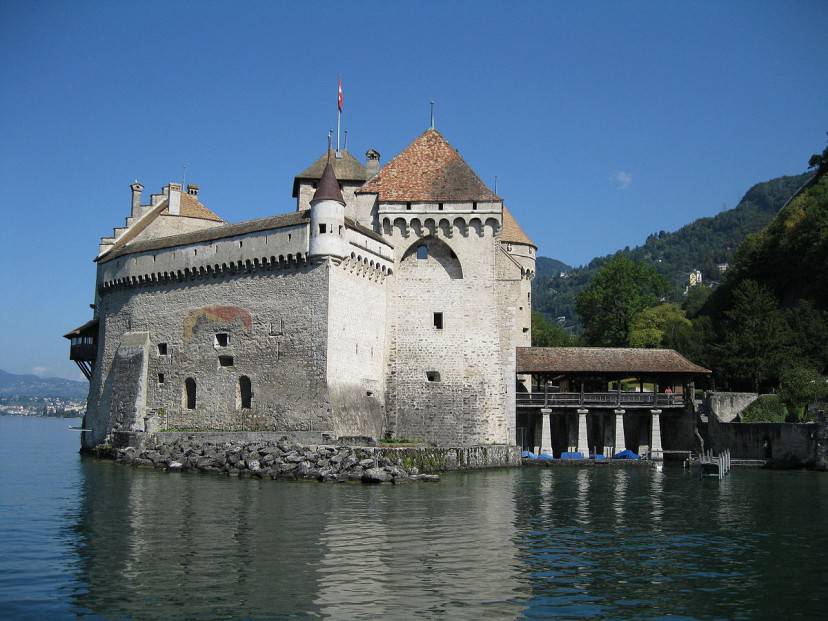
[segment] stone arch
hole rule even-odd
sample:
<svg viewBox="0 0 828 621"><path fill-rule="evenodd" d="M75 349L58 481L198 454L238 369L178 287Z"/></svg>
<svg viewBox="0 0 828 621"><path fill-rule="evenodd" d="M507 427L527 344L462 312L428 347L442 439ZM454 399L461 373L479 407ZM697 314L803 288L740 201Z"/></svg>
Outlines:
<svg viewBox="0 0 828 621"><path fill-rule="evenodd" d="M400 235L403 237L408 237L408 228L405 219L401 218L396 218L393 223L394 230L398 230Z"/></svg>
<svg viewBox="0 0 828 621"><path fill-rule="evenodd" d="M423 235L433 235L436 233L437 227L435 220L432 218L426 218L423 223L424 230Z"/></svg>
<svg viewBox="0 0 828 621"><path fill-rule="evenodd" d="M463 278L463 269L458 257L449 244L445 241L434 236L426 236L415 241L405 250L399 265L400 269L410 273L411 278L429 278L437 280L454 280ZM427 258L423 260L417 258L417 249L423 246L427 248ZM388 274L393 273L389 267ZM427 267L427 271L423 271L423 267Z"/></svg>
<svg viewBox="0 0 828 621"><path fill-rule="evenodd" d="M382 224L383 230L383 234L386 235L390 236L392 232L392 226L391 221L388 217L384 218Z"/></svg>
<svg viewBox="0 0 828 621"><path fill-rule="evenodd" d="M439 222L439 229L441 234L446 237L451 238L453 230L451 223L448 219L442 218Z"/></svg>
<svg viewBox="0 0 828 621"><path fill-rule="evenodd" d="M453 225L456 230L464 237L468 237L468 229L465 219L458 217L454 219Z"/></svg>
<svg viewBox="0 0 828 621"><path fill-rule="evenodd" d="M469 223L469 228L475 232L478 237L483 235L483 224L480 218L472 218Z"/></svg>
<svg viewBox="0 0 828 621"><path fill-rule="evenodd" d="M485 222L484 229L484 234L494 236L498 233L500 226L496 219L492 218L488 218Z"/></svg>

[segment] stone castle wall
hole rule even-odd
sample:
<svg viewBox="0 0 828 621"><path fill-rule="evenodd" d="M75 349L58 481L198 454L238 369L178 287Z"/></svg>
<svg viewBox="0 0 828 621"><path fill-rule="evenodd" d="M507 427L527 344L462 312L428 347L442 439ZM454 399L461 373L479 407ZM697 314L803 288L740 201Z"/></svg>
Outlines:
<svg viewBox="0 0 828 621"><path fill-rule="evenodd" d="M163 419L169 427L193 429L240 429L330 431L334 428L326 384L328 305L328 275L326 266L300 265L292 269L216 275L212 278L148 284L140 287L118 287L98 295L98 311L100 319L98 357L91 386L87 424L95 433L84 435L84 446L98 444L113 427L111 396L113 391L141 392L142 387L124 388L137 374L113 373L113 362L126 334L147 333L148 341L145 417ZM249 409L241 407L239 377L249 377L253 394ZM185 382L188 377L196 381L196 408L186 408ZM227 347L217 344L216 334L228 334ZM232 357L232 366L225 365L219 357ZM159 350L160 343L166 347L166 354Z"/></svg>

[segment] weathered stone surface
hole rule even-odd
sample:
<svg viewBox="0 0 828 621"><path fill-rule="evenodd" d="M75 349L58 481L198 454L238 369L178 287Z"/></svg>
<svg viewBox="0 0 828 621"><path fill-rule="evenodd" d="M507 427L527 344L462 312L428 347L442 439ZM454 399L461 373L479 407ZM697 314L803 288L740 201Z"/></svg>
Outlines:
<svg viewBox="0 0 828 621"><path fill-rule="evenodd" d="M379 483L391 481L392 475L381 468L369 468L362 474L362 481L368 483Z"/></svg>

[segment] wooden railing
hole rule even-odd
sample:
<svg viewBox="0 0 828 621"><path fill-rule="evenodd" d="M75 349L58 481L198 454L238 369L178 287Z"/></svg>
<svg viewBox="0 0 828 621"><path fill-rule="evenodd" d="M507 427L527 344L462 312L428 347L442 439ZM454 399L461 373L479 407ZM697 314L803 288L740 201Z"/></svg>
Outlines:
<svg viewBox="0 0 828 621"><path fill-rule="evenodd" d="M517 393L516 400L518 406L531 407L667 407L684 407L684 396L680 394L625 392L612 391L612 392L585 393L541 392Z"/></svg>

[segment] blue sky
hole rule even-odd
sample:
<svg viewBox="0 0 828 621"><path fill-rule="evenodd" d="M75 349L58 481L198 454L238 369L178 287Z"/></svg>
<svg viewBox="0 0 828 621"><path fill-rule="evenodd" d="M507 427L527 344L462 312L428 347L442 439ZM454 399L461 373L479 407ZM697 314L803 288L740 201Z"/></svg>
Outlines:
<svg viewBox="0 0 828 621"><path fill-rule="evenodd" d="M226 219L236 221L290 211L292 177L323 151L327 130L335 125L336 77L343 76L349 149L360 156L372 146L388 161L428 126L428 101L437 101L437 126L489 185L498 177L498 190L544 255L576 264L643 240L657 229L673 230L694 219L734 206L753 182L803 171L809 155L823 148L828 125L828 61L824 46L828 9L825 0L774 2L283 2L31 2L0 0L0 206L2 213L3 358L0 369L78 378L61 333L91 317L97 239L121 223L129 210L129 182L138 177L148 193L183 175L200 185L203 202Z"/></svg>

